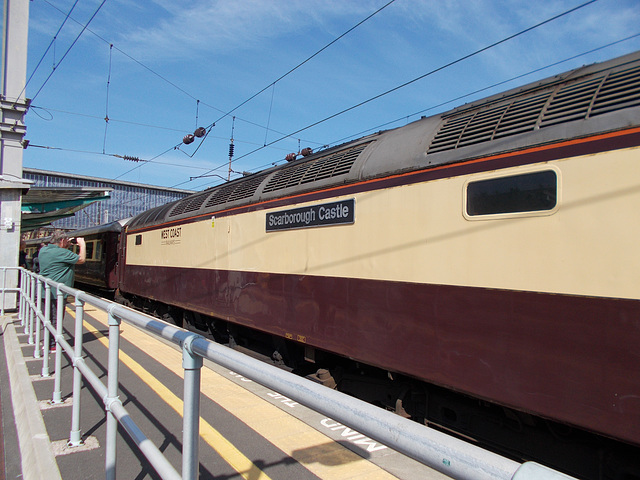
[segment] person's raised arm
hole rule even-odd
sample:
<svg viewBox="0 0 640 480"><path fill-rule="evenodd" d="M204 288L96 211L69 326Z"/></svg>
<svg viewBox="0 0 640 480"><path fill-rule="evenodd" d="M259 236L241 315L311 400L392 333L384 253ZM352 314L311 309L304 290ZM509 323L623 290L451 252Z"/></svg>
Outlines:
<svg viewBox="0 0 640 480"><path fill-rule="evenodd" d="M78 256L79 254L79 260L75 263L77 264L81 264L85 263L86 257L86 245L85 241L83 237L77 237L76 239L79 249Z"/></svg>

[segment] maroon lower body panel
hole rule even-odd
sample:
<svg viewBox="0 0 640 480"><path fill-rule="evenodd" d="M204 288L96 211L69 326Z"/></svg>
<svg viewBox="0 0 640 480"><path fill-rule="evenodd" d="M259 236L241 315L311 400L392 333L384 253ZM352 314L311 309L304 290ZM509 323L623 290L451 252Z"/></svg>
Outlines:
<svg viewBox="0 0 640 480"><path fill-rule="evenodd" d="M100 262L88 262L81 264L75 266L75 281L104 288L109 288L108 275L104 261Z"/></svg>
<svg viewBox="0 0 640 480"><path fill-rule="evenodd" d="M137 266L127 265L122 291L150 298L224 319L280 336L286 335L315 347L521 410L571 424L631 443L640 444L640 301L450 286L311 276Z"/></svg>

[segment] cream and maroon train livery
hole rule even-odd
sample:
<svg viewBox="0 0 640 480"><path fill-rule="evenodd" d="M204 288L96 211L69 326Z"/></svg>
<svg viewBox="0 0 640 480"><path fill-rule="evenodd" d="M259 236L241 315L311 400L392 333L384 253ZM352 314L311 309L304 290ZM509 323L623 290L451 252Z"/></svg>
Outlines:
<svg viewBox="0 0 640 480"><path fill-rule="evenodd" d="M379 383L425 382L422 387L397 388L398 395L390 401L401 412L476 437L465 407L441 406L437 410L430 401L442 389L505 412L505 429L527 429L534 422L550 420L637 447L640 439L640 54L632 54L609 62L587 66L388 131L381 132L216 187L144 213L129 221L121 261L120 294L153 303L158 313L182 312L190 323L219 332L249 329L274 337L275 356L293 365L302 358L322 366L320 359L330 354L389 372Z"/></svg>

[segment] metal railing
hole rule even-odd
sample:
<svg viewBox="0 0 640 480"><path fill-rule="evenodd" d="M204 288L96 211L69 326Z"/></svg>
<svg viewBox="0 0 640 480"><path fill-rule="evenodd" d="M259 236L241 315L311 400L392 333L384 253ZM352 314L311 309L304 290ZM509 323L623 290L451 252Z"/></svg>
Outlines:
<svg viewBox="0 0 640 480"><path fill-rule="evenodd" d="M7 295L15 294L17 299L20 292L20 289L17 287L7 287L7 274L10 272L15 272L15 276L8 282L17 285L17 273L22 269L19 267L1 267L2 271L0 287L0 316L4 316L5 312L6 300Z"/></svg>
<svg viewBox="0 0 640 480"><path fill-rule="evenodd" d="M73 405L69 446L82 444L80 424L80 395L83 376L103 401L106 414L106 479L116 479L116 437L118 421L162 479L196 479L199 465L198 454L201 367L205 358L257 382L399 451L430 467L456 479L481 480L566 480L570 477L533 462L518 463L359 400L297 376L210 341L201 336L103 299L50 280L21 268L19 317L29 343L34 345L34 358L40 358L40 330L44 332L44 345L48 345L49 335L54 335L56 341L54 389L52 403L61 402L61 364L63 351L70 358L73 366ZM118 396L119 337L123 320L182 347L184 375L182 467L181 476L157 448L134 423ZM103 384L85 362L82 355L83 321L85 303L107 312L109 321L109 349L107 386ZM63 336L64 294L73 295L75 311L74 346L69 345ZM50 321L50 294L53 290L57 294L56 328ZM48 355L43 355L42 376L49 376ZM42 309L42 289L45 293Z"/></svg>

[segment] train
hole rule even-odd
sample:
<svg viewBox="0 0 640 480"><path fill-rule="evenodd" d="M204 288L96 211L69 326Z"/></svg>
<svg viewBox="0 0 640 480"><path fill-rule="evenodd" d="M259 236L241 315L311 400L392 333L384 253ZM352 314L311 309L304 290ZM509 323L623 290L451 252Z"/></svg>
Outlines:
<svg viewBox="0 0 640 480"><path fill-rule="evenodd" d="M105 232L117 245L117 259L106 276L119 301L205 334L228 345L261 356L278 365L436 428L487 446L512 458L539 461L581 478L640 480L640 221L640 51L616 59L579 68L478 100L451 110L317 152L288 155L288 162L208 189L134 216L118 231Z"/></svg>
<svg viewBox="0 0 640 480"><path fill-rule="evenodd" d="M75 281L84 286L102 292L107 295L118 287L117 269L121 233L129 219L124 219L105 224L76 230L73 235L82 236L86 239L86 263L75 266ZM40 247L49 243L51 236L45 236L25 240L27 261L32 270L38 270L36 260ZM72 245L71 249L78 254L78 245Z"/></svg>

